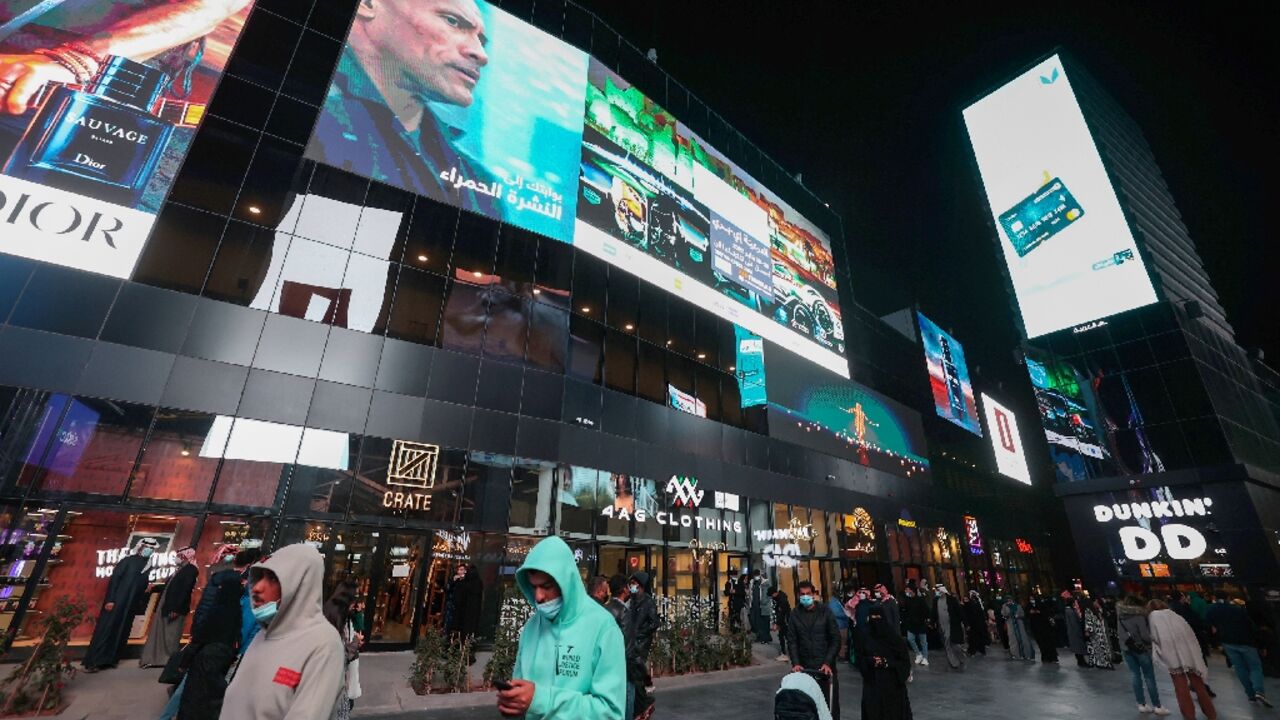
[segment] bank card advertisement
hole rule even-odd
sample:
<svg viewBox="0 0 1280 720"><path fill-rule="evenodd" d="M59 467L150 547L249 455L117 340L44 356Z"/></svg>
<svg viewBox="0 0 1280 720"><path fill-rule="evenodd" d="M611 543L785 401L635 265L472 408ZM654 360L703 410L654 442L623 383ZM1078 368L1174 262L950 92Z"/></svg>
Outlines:
<svg viewBox="0 0 1280 720"><path fill-rule="evenodd" d="M595 59L481 0L382 0L359 7L307 152L312 159L571 244L845 377L848 371L830 238L638 89Z"/></svg>
<svg viewBox="0 0 1280 720"><path fill-rule="evenodd" d="M1043 335L1155 302L1156 294L1123 211L1060 58L1055 54L964 110L964 118L1028 339Z"/></svg>
<svg viewBox="0 0 1280 720"><path fill-rule="evenodd" d="M935 404L935 411L941 417L979 436L983 434L978 417L976 400L962 345L923 314L917 313L920 336L925 355L931 391Z"/></svg>
<svg viewBox="0 0 1280 720"><path fill-rule="evenodd" d="M149 234L154 218L178 171L252 5L252 0L188 0L160 3L131 0L0 0L0 252L123 278L129 278Z"/></svg>

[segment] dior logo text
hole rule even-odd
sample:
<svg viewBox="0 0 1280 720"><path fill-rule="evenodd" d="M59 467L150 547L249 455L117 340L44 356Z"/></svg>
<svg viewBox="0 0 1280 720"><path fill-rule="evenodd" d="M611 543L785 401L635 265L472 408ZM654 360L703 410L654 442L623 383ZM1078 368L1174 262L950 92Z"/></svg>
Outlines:
<svg viewBox="0 0 1280 720"><path fill-rule="evenodd" d="M102 241L112 248L117 248L114 235L125 228L121 219L98 212L84 213L69 203L50 201L38 201L25 192L12 199L0 190L0 223L21 227L29 227L46 234L58 236L73 236L85 242Z"/></svg>

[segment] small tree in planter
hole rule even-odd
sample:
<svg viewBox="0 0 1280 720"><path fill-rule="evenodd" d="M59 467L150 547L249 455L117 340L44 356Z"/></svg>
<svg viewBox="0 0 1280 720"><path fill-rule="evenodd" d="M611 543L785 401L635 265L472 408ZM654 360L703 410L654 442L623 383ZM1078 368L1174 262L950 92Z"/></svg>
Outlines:
<svg viewBox="0 0 1280 720"><path fill-rule="evenodd" d="M440 659L446 649L447 643L442 631L435 626L424 628L423 633L415 650L414 659L409 669L408 678L411 688L419 695L427 694L431 691L435 674L439 666Z"/></svg>
<svg viewBox="0 0 1280 720"><path fill-rule="evenodd" d="M88 610L88 602L82 598L61 597L56 602L51 614L44 620L44 635L28 660L14 670L0 685L0 714L9 715L53 714L60 710L65 703L63 696L65 680L74 676L75 671L64 655L72 630L83 622Z"/></svg>

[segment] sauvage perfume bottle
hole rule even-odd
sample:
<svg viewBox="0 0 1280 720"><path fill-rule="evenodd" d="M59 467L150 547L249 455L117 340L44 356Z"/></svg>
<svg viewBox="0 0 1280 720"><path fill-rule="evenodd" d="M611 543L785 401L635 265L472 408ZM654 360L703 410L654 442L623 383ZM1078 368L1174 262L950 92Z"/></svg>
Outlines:
<svg viewBox="0 0 1280 720"><path fill-rule="evenodd" d="M130 207L137 205L169 139L173 127L150 112L169 83L167 73L122 57L110 56L84 90L60 87L51 92L14 148L3 170L4 174Z"/></svg>

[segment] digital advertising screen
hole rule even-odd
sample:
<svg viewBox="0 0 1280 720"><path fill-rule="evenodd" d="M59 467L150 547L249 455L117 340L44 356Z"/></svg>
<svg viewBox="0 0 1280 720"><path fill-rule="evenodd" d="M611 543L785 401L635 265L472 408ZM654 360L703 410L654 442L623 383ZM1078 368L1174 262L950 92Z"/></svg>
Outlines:
<svg viewBox="0 0 1280 720"><path fill-rule="evenodd" d="M1017 424L1016 415L1012 412L983 392L982 402L987 424L987 428L999 473L1013 479L1028 485L1032 483L1024 450Z"/></svg>
<svg viewBox="0 0 1280 720"><path fill-rule="evenodd" d="M983 434L977 411L977 405L962 345L940 328L922 313L916 312L921 342L924 349L931 390L937 415L979 436Z"/></svg>
<svg viewBox="0 0 1280 720"><path fill-rule="evenodd" d="M128 279L148 237L157 211L178 172L253 1L148 3L131 0L79 0L75 2L0 0L0 212L4 225L0 235L0 252Z"/></svg>
<svg viewBox="0 0 1280 720"><path fill-rule="evenodd" d="M829 454L850 459L862 465L905 477L920 477L928 472L927 445L919 413L865 386L814 367L797 356L766 342L765 355L768 371L768 423L770 436Z"/></svg>
<svg viewBox="0 0 1280 720"><path fill-rule="evenodd" d="M581 141L587 55L481 0L387 0L368 12L358 11L306 154L312 159L565 242L571 242Z"/></svg>
<svg viewBox="0 0 1280 720"><path fill-rule="evenodd" d="M1057 479L1066 482L1098 477L1109 465L1110 453L1103 439L1105 429L1098 400L1093 391L1092 378L1080 372L1073 364L1032 348L1024 348L1025 361Z"/></svg>
<svg viewBox="0 0 1280 720"><path fill-rule="evenodd" d="M376 10L358 11L306 154L309 158L569 243L845 377L848 373L831 238L624 79L585 54L481 0L381 0Z"/></svg>
<svg viewBox="0 0 1280 720"><path fill-rule="evenodd" d="M1156 302L1156 294L1130 228L1059 57L1054 55L965 109L963 114L1028 339Z"/></svg>
<svg viewBox="0 0 1280 720"><path fill-rule="evenodd" d="M650 282L842 376L847 376L844 335L836 289L834 263L829 238L662 108L593 58L589 68L577 223L573 243L581 249L635 273Z"/></svg>

